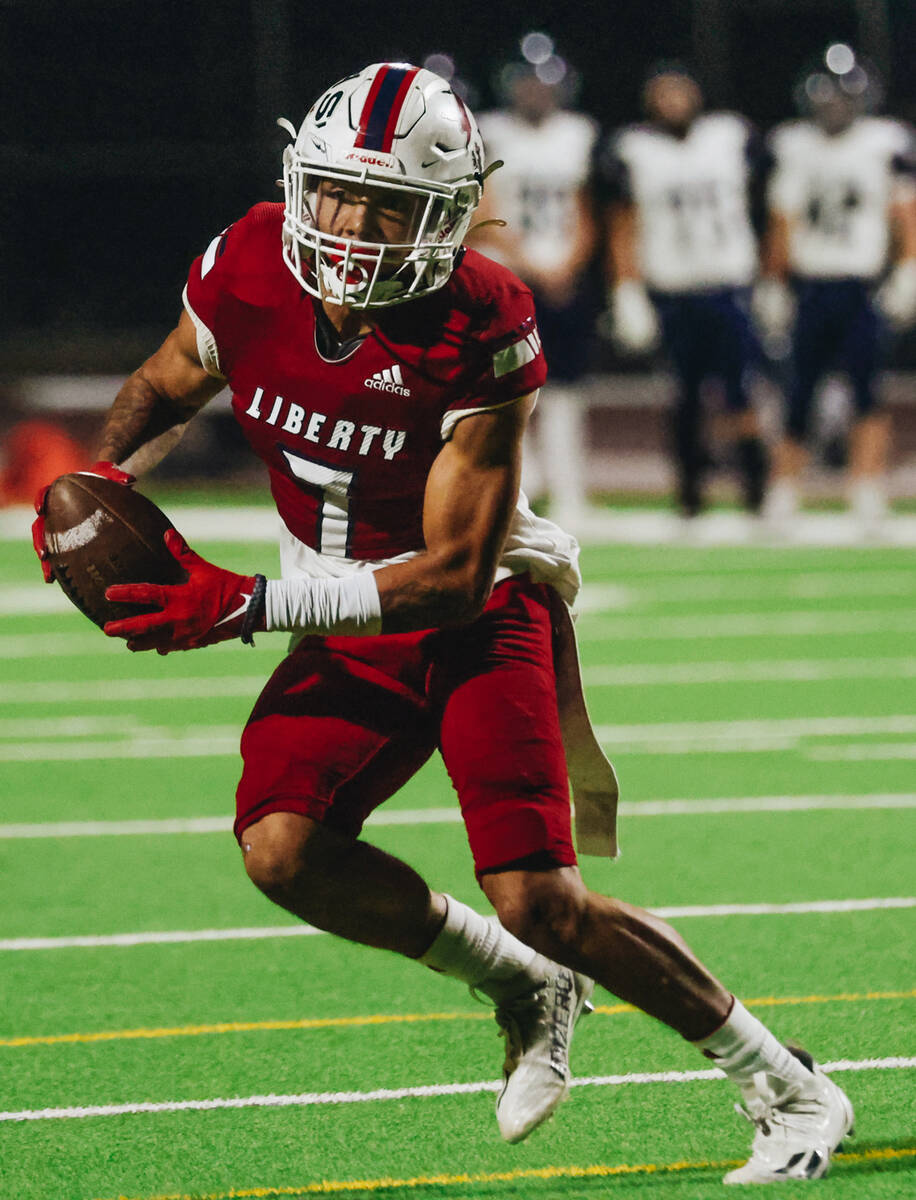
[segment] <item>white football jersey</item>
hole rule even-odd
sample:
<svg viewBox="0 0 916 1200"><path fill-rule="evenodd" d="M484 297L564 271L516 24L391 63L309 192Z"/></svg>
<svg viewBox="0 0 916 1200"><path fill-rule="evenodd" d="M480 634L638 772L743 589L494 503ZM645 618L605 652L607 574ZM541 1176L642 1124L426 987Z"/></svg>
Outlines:
<svg viewBox="0 0 916 1200"><path fill-rule="evenodd" d="M597 126L588 116L565 110L555 111L538 125L532 125L507 109L480 114L478 124L485 143L488 163L501 158L505 164L488 177L486 187L495 215L506 221L510 231L521 236L524 255L539 269L549 269L562 263L568 254L577 218L577 196L589 179Z"/></svg>
<svg viewBox="0 0 916 1200"><path fill-rule="evenodd" d="M889 207L896 196L909 186L904 174L912 148L912 130L901 122L887 118L861 117L842 133L830 137L811 121L792 121L776 128L770 138L775 167L769 188L769 205L790 218L790 269L800 277L873 279L885 268L890 242Z"/></svg>
<svg viewBox="0 0 916 1200"><path fill-rule="evenodd" d="M631 126L618 133L610 150L626 194L637 209L638 255L644 280L650 288L667 293L749 285L756 270L756 241L750 219L748 193L750 169L748 158L749 126L743 118L730 112L699 115L684 138L678 138L654 125Z"/></svg>

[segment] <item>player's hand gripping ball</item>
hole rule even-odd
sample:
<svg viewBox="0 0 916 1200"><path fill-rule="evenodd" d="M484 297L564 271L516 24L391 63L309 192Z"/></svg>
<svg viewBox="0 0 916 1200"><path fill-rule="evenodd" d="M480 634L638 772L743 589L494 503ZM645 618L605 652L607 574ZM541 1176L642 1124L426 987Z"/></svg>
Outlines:
<svg viewBox="0 0 916 1200"><path fill-rule="evenodd" d="M263 602L263 589L259 595L255 577L239 575L210 563L194 552L177 530L169 529L164 533L164 542L182 576L182 582L163 585L151 582L113 585L105 592L109 600L132 606L134 615L106 623L103 630L110 636L125 637L130 650L157 650L161 655L176 650L190 650L241 636L250 643L254 626L251 621L259 611L258 607L251 612L246 630L246 618L253 603L257 606ZM262 590L266 582L259 577Z"/></svg>
<svg viewBox="0 0 916 1200"><path fill-rule="evenodd" d="M45 520L48 495L55 484L73 476L63 476L53 484L49 484L42 487L35 498L34 505L37 515L31 526L34 549L40 561L45 583L51 583L55 578L46 541ZM85 471L75 473L81 476L88 476L107 479L114 483L127 487L132 486L136 478L110 462L99 461ZM63 502L66 507L67 500Z"/></svg>
<svg viewBox="0 0 916 1200"><path fill-rule="evenodd" d="M35 504L39 515L33 525L33 540L46 580L56 580L74 605L99 626L143 612L133 604L114 602L106 597L106 591L113 584L148 582L175 584L186 578L183 569L166 547L163 537L172 524L156 505L129 486L134 478L110 464L99 464L90 471L64 475L40 492Z"/></svg>

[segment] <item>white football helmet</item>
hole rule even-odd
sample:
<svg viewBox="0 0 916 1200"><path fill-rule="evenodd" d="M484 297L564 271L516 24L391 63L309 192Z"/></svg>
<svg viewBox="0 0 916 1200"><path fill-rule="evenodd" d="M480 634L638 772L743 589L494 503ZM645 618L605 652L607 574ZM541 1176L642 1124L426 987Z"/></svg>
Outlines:
<svg viewBox="0 0 916 1200"><path fill-rule="evenodd" d="M444 286L482 193L483 145L474 117L444 79L428 70L401 63L378 63L329 87L310 108L298 132L285 119L279 122L296 139L283 153L285 204L283 232L283 259L303 288L313 296L359 309L383 307L405 302ZM316 227L317 188L322 181L394 189L402 212L408 198L414 202L405 240L393 245L325 234Z"/></svg>

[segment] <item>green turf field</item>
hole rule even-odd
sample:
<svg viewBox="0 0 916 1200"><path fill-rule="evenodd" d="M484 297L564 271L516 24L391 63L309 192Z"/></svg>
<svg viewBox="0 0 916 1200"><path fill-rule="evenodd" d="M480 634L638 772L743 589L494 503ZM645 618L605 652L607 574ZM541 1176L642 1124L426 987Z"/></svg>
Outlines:
<svg viewBox="0 0 916 1200"><path fill-rule="evenodd" d="M503 1049L490 1016L458 985L399 959L305 931L250 887L228 827L237 773L237 733L284 640L262 636L255 651L228 645L166 658L128 655L41 585L29 548L0 541L0 1089L0 1199L19 1200L373 1196L427 1200L659 1196L696 1199L722 1195L721 1176L748 1148L751 1128L732 1112L733 1092L686 1043L603 994L572 1049L578 1083L555 1120L516 1148L500 1142L491 1106ZM590 885L665 912L705 959L782 1037L799 1039L830 1065L857 1107L857 1133L822 1184L779 1186L781 1197L897 1198L916 1194L913 864L916 746L916 567L911 550L634 547L587 548L580 636L591 710L622 777L622 860L582 862ZM434 885L484 909L444 771L433 763L382 811L366 835L423 871ZM271 570L273 554L263 545L196 545L221 565Z"/></svg>

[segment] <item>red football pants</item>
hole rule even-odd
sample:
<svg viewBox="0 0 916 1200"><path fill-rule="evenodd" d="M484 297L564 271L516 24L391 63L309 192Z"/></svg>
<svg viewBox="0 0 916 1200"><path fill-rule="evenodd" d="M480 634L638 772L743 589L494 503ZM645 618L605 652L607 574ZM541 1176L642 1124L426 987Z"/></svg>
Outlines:
<svg viewBox="0 0 916 1200"><path fill-rule="evenodd" d="M438 746L457 793L478 875L534 855L557 866L576 863L571 836L568 779L557 710L552 644L551 607L561 602L552 589L521 574L496 586L481 618L462 628L370 637L307 637L276 669L257 702L242 737L243 773L237 792L236 835L271 811L298 812L350 836L357 837L368 814L403 786Z"/></svg>

